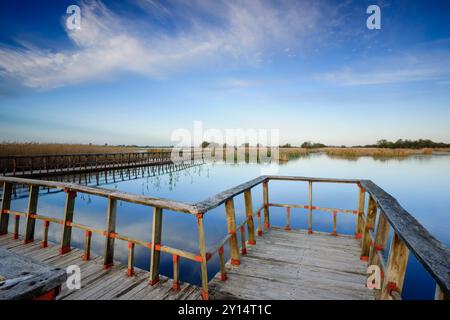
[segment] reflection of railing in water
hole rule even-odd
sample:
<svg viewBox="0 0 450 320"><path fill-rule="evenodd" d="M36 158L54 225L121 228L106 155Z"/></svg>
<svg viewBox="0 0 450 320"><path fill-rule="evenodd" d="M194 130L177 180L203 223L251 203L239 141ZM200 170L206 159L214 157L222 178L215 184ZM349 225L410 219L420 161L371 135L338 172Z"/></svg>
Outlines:
<svg viewBox="0 0 450 320"><path fill-rule="evenodd" d="M62 225L62 234L60 248L62 254L71 250L71 232L73 227L86 231L84 258L88 260L90 256L90 247L92 232L105 237L104 266L109 269L114 260L114 239L128 242L128 275L133 276L135 244L151 249L150 284L154 286L159 280L160 252L173 255L173 276L174 290L179 290L179 261L180 257L201 263L202 295L206 300L209 296L207 266L212 256L217 253L220 258L220 270L223 282L227 280L224 253L224 245L228 243L230 247L231 264L239 266L241 257L246 254L246 245L256 245L256 235L261 236L263 231L271 228L269 210L271 206L286 207L287 221L286 230L290 229L290 208L308 208L308 233L313 233L313 210L333 212L334 231L332 235L336 235L336 221L338 212L356 214L355 237L361 241L360 259L371 265L377 265L383 271L382 286L376 297L380 299L400 299L410 250L436 282L436 298L441 299L448 298L450 293L450 281L449 268L450 254L448 249L436 239L405 210L401 207L395 199L369 180L332 179L276 176L262 176L218 194L194 205L170 200L126 193L115 190L96 188L69 183L15 178L1 178L4 193L0 213L0 235L8 232L9 217L14 216L14 237L18 239L20 217L26 218L26 229L24 233L24 239L26 243L34 240L35 224L36 220L44 221L44 228L42 246L46 247L50 223ZM199 246L199 253L194 253L161 244L163 210L167 210L195 215L198 224ZM152 241L147 242L116 233L116 216L117 200L153 207ZM359 197L357 210L348 210L329 208L320 208L313 205L312 186L317 183L325 183L352 184L358 187ZM108 199L107 222L105 229L98 229L73 222L75 198L77 193L88 194ZM308 204L304 206L289 204L275 204L269 202L269 182L275 180L308 182ZM228 235L209 251L206 247L203 221L205 213L225 203ZM37 207L40 188L54 188L66 191L66 202L63 220L37 214ZM25 184L30 186L29 202L27 212L10 211L13 184ZM237 225L233 198L244 193L246 217L241 224ZM262 184L263 190L263 204L255 210L252 203L251 189ZM385 252L391 227L394 232L388 256ZM241 233L241 249L238 243L237 232ZM255 234L254 216L257 216L257 233ZM247 227L248 243L245 238L245 225ZM264 214L264 225L261 221L261 210ZM366 209L366 194L370 200Z"/></svg>
<svg viewBox="0 0 450 320"><path fill-rule="evenodd" d="M150 165L159 165L173 163L172 158L172 149L164 150L140 152L97 154L71 154L47 155L0 156L0 175L7 176L13 176L29 178L32 177L44 177L73 173L97 172L107 170L122 168L129 168ZM188 149L180 152L184 155L184 161L193 161L203 158L203 151L195 149Z"/></svg>
<svg viewBox="0 0 450 320"><path fill-rule="evenodd" d="M75 183L83 185L99 186L142 178L150 177L154 177L162 175L169 174L181 171L204 164L203 160L196 160L198 161L175 163L170 163L159 165L115 169L97 172L88 172L81 174L70 174L59 176L49 177L51 181ZM14 199L28 198L29 193L29 186L25 185L15 184L12 191ZM62 190L52 190L51 188L47 188L41 191L41 194L52 194L62 192ZM2 193L0 189L0 195Z"/></svg>

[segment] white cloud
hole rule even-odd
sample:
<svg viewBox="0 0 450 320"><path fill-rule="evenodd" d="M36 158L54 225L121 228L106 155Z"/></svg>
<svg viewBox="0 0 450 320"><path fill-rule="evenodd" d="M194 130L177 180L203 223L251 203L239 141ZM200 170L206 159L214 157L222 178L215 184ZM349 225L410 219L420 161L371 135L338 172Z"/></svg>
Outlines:
<svg viewBox="0 0 450 320"><path fill-rule="evenodd" d="M445 52L429 52L427 53L417 53L416 55L408 54L396 54L391 56L363 61L356 62L348 67L337 70L316 75L315 79L327 81L341 85L349 86L356 85L374 85L398 83L402 83L416 81L424 81L445 79L450 77L450 55Z"/></svg>
<svg viewBox="0 0 450 320"><path fill-rule="evenodd" d="M313 2L295 3L291 1L279 2L276 6L264 1L204 1L198 0L190 2L174 1L175 5L184 6L183 17L179 16L181 11L173 11L153 1L139 0L141 7L150 11L153 17L178 23L182 26L171 33L157 25L144 21L134 21L113 12L100 2L84 3L81 9L82 18L81 30L65 31L73 44L73 49L59 49L49 50L28 46L13 48L0 45L0 76L18 80L25 86L33 88L52 88L94 80L107 79L122 71L140 74L155 78L165 77L182 69L209 62L222 64L233 63L258 64L265 60L263 55L278 51L283 52L282 48L289 46L292 52L294 42L297 49L305 43L306 39L314 36L314 30L319 29L320 12Z"/></svg>

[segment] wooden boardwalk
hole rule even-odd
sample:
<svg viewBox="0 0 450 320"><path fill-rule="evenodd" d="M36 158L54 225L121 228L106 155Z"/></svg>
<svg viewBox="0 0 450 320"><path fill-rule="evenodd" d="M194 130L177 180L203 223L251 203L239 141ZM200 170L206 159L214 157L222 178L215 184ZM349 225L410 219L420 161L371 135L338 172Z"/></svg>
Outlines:
<svg viewBox="0 0 450 320"><path fill-rule="evenodd" d="M210 299L246 299L277 300L314 300L318 299L347 300L368 300L375 299L375 293L365 287L367 277L366 272L367 264L359 260L360 244L354 237L340 235L335 237L330 234L317 232L311 235L304 231L295 230L289 231L273 227L262 237L258 237L256 246L247 246L247 254L241 257L241 263L238 267L226 263L227 275L227 281L221 281L220 271L210 283Z"/></svg>
<svg viewBox="0 0 450 320"><path fill-rule="evenodd" d="M148 285L149 277L148 272L140 269L134 268L135 275L131 277L127 276L127 267L119 263L108 269L103 269L103 258L100 256L92 256L91 260L87 261L82 261L83 253L81 249L74 248L68 253L61 255L58 246L51 244L46 248L41 248L38 240L28 244L24 244L22 236L16 241L11 234L0 236L0 247L45 263L55 267L66 268L70 265L79 265L81 272L81 284L82 286L80 290L69 290L65 284L62 285L60 294L56 299L69 300L194 300L201 299L199 287L185 283L180 283L180 290L176 292L172 289L172 280L166 277L160 276L160 282L153 286Z"/></svg>

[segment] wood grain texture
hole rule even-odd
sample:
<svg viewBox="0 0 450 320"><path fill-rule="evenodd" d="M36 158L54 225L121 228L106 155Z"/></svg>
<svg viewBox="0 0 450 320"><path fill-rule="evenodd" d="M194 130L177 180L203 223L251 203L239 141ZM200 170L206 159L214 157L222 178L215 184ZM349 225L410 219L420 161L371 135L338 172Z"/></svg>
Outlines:
<svg viewBox="0 0 450 320"><path fill-rule="evenodd" d="M305 231L293 230L288 232L278 228L273 227L258 240L258 245L248 247L246 256L241 257L241 266L233 266L227 262L227 281L222 281L220 271L210 283L210 295L212 299L308 299L374 299L374 292L365 287L366 279L366 273L365 264L359 260L359 242L353 238L342 236L335 237L319 232L309 235Z"/></svg>
<svg viewBox="0 0 450 320"><path fill-rule="evenodd" d="M21 236L18 240L14 240L12 234L0 236L0 250L8 248L8 252L20 254L20 258L29 258L50 265L52 269L61 268L60 273L64 276L58 284L62 283L61 292L56 299L67 300L126 300L131 299L154 300L168 299L169 300L198 300L201 296L199 287L186 283L180 282L180 291L173 291L173 281L165 277L160 275L160 282L153 286L148 285L149 272L143 270L138 268L134 268L134 276L130 278L127 274L127 266L115 261L114 266L108 269L103 269L103 257L92 254L90 261L83 261L83 250L74 248L68 253L61 255L59 251L59 246L54 243L49 242L47 248L42 248L36 243L24 244ZM79 265L81 273L81 290L69 290L64 282L66 274L64 269L70 265ZM2 266L3 259L0 256L0 274L4 270ZM4 298L0 290L0 299Z"/></svg>
<svg viewBox="0 0 450 320"><path fill-rule="evenodd" d="M390 225L394 230L400 239L404 242L411 252L425 268L439 285L441 289L446 295L450 295L450 251L445 245L433 236L410 214L397 202L397 200L371 181L366 180L362 180L361 184L375 200L380 209L383 211Z"/></svg>

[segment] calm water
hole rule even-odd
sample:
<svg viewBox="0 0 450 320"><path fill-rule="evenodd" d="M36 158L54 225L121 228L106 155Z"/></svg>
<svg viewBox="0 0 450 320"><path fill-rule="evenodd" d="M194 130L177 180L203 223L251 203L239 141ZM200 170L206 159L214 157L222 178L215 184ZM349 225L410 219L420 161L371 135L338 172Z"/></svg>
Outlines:
<svg viewBox="0 0 450 320"><path fill-rule="evenodd" d="M321 154L314 154L279 166L279 175L289 175L340 178L359 178L370 179L398 199L401 205L441 241L450 247L450 155L420 156L382 161L369 158L361 158L357 160L333 159ZM211 163L193 167L174 173L148 177L131 176L131 180L113 182L110 175L107 181L101 173L102 186L128 192L161 197L193 203L261 175L261 164L235 164ZM163 244L198 253L198 236L195 216L166 210L163 219ZM117 233L150 242L151 234L152 208L120 202L118 210ZM314 184L313 205L349 209L357 209L357 187L353 185L329 184ZM404 289L404 299L433 299L435 283L411 254ZM105 228L107 199L79 194L76 201L74 221L99 228ZM308 189L307 183L271 181L269 187L269 201L275 203L307 204ZM206 214L205 227L207 246L211 247L226 235L225 207L221 206ZM47 194L39 198L38 213L62 219L65 199L64 193ZM180 264L181 280L200 284L200 264L181 259ZM313 230L332 231L332 215L324 212L313 212ZM354 234L356 216L347 214L338 214L338 233ZM307 228L307 210L293 209L291 213L291 225L295 228ZM148 249L136 246L135 263L138 267L148 270L150 258ZM285 210L281 208L271 208L271 224L284 226L286 222ZM161 273L172 278L172 259L170 255L162 253ZM117 240L115 258L125 263L127 258L127 243ZM238 223L244 218L244 200L242 195L234 198ZM92 251L101 255L103 248L103 238L93 235ZM73 230L73 245L83 248L84 231ZM253 191L253 208L262 204L262 189L259 185ZM61 228L51 223L49 239L59 243ZM27 198L13 200L13 210L26 211ZM219 269L218 260L216 255L208 265L210 279ZM36 230L38 239L42 232L42 222L37 222ZM25 228L22 220L21 231ZM90 182L95 186L95 178Z"/></svg>

